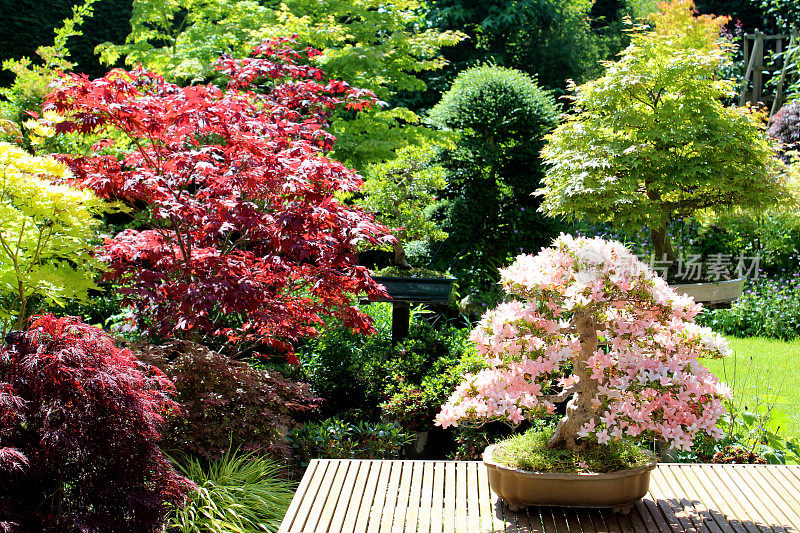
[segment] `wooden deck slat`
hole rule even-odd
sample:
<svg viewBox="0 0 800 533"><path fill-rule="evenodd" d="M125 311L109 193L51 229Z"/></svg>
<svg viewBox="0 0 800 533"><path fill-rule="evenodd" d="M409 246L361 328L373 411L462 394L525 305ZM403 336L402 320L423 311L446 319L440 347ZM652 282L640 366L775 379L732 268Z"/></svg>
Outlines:
<svg viewBox="0 0 800 533"><path fill-rule="evenodd" d="M468 502L467 497L468 480L467 477L467 463L463 461L455 463L455 479L456 489L455 512L455 528L458 533L467 533L468 524L467 507Z"/></svg>
<svg viewBox="0 0 800 533"><path fill-rule="evenodd" d="M390 529L391 533L403 533L406 529L406 525L408 521L406 516L410 498L413 468L413 463L406 461L402 461L402 467L400 477L400 481L395 508L392 525Z"/></svg>
<svg viewBox="0 0 800 533"><path fill-rule="evenodd" d="M430 533L443 533L444 515L443 516L444 502L444 490L445 482L444 478L445 472L443 462L433 462L433 492L431 502L431 511Z"/></svg>
<svg viewBox="0 0 800 533"><path fill-rule="evenodd" d="M313 493L308 491L309 485L313 477L313 474L319 462L314 460L308 466L304 475L299 484L295 493L295 497L292 499L282 522L282 526L289 530L296 517L299 508L306 496L313 497Z"/></svg>
<svg viewBox="0 0 800 533"><path fill-rule="evenodd" d="M733 527L743 530L747 533L757 533L757 529L747 516L745 511L741 507L737 500L726 493L725 487L721 485L721 481L712 468L702 465L695 471L709 489L708 490L713 492L718 495L716 501L720 510L722 510L728 521Z"/></svg>
<svg viewBox="0 0 800 533"><path fill-rule="evenodd" d="M685 482L682 486L679 477L681 477L679 466L675 465L668 465L662 470L664 473L663 479L665 488L669 493L677 495L677 499L689 517L693 525L697 531L709 531L709 533L721 533L720 529L713 520L707 523L706 519L710 518L710 514L703 502L696 498L693 488Z"/></svg>
<svg viewBox="0 0 800 533"><path fill-rule="evenodd" d="M786 482L786 478L782 475L783 469L779 467L775 468L760 469L758 473L764 476L770 484L774 492L778 494L788 507L787 512L793 513L793 523L800 523L800 490L794 491L794 493L788 492L782 489ZM800 486L800 482L796 483L791 483L795 486Z"/></svg>
<svg viewBox="0 0 800 533"><path fill-rule="evenodd" d="M416 533L419 522L419 512L422 506L425 505L422 494L423 469L424 463L421 461L415 461L412 466L410 491L406 513L406 524L408 524L408 529L405 530L409 533Z"/></svg>
<svg viewBox="0 0 800 533"><path fill-rule="evenodd" d="M667 521L672 530L689 532L693 530L693 526L684 515L682 507L676 506L674 501L670 499L670 494L663 491L661 487L661 478L664 474L659 469L652 473L650 482L649 491L658 509Z"/></svg>
<svg viewBox="0 0 800 533"><path fill-rule="evenodd" d="M294 522L291 531L304 531L305 527L305 523L309 517L309 513L319 492L319 487L323 480L327 468L331 465L330 461L324 460L319 460L313 469L311 478L307 490L303 496L296 513Z"/></svg>
<svg viewBox="0 0 800 533"><path fill-rule="evenodd" d="M568 527L568 531L571 533L574 531L580 531L580 522L578 518L575 513L564 510L567 522Z"/></svg>
<svg viewBox="0 0 800 533"><path fill-rule="evenodd" d="M345 505L349 500L350 495L345 493L343 489L352 461L344 460L332 464L336 467L335 476L327 475L325 479L325 485L320 486L320 493L329 495L325 498L316 498L305 528L320 533L331 531L336 531L341 528L341 525L332 527L332 520L338 504L339 500L344 498L346 500ZM311 520L316 518L316 524Z"/></svg>
<svg viewBox="0 0 800 533"><path fill-rule="evenodd" d="M319 486L317 495L314 499L308 514L308 518L305 525L304 530L324 533L328 527L320 527L320 521L330 518L322 515L326 509L330 509L332 500L334 506L340 494L340 490L334 490L334 481L341 483L343 477L342 472L346 473L348 465L348 461L336 461L328 460L327 468Z"/></svg>
<svg viewBox="0 0 800 533"><path fill-rule="evenodd" d="M743 513L747 518L748 524L751 528L754 526L757 531L764 533L769 533L773 532L771 527L766 526L758 508L760 504L753 498L753 494L745 484L737 483L736 479L731 477L728 472L729 468L721 467L712 469L712 473L716 475L721 481L721 485L729 488L730 496L737 501Z"/></svg>
<svg viewBox="0 0 800 533"><path fill-rule="evenodd" d="M432 504L433 500L433 491L434 463L427 461L423 461L423 475L421 498L423 505L419 511L419 515L417 533L430 533L431 529Z"/></svg>
<svg viewBox="0 0 800 533"><path fill-rule="evenodd" d="M489 485L487 472L486 468L481 465L476 464L478 479L478 492L480 500L481 523L482 533L505 533L505 525L498 515L498 504L499 500L491 490Z"/></svg>
<svg viewBox="0 0 800 533"><path fill-rule="evenodd" d="M369 498L375 492L367 490L369 475L373 468L377 468L379 466L372 461L358 461L358 468L356 480L353 487L354 494L351 497L347 507L341 506L343 515L342 522L342 531L356 531L359 512L363 505L365 500Z"/></svg>
<svg viewBox="0 0 800 533"><path fill-rule="evenodd" d="M774 482L768 472L774 468L767 467L765 468L752 468L748 473L752 478L758 482L758 486L765 492L765 497L773 502L774 511L783 519L785 525L793 523L800 523L800 514L798 514L799 505L793 501L791 497L786 497L785 491L776 490Z"/></svg>
<svg viewBox="0 0 800 533"><path fill-rule="evenodd" d="M378 489L383 496L382 501L382 505L373 507L374 519L370 520L370 532L381 533L389 532L392 527L392 523L395 515L395 507L398 494L402 470L404 461L389 461L391 467L388 480L385 485L379 483Z"/></svg>
<svg viewBox="0 0 800 533"><path fill-rule="evenodd" d="M759 517L759 527L765 531L771 531L777 533L788 533L786 527L788 524L786 518L782 516L782 512L774 502L774 498L765 498L764 487L759 486L755 487L751 486L757 478L746 472L754 469L748 466L748 468L742 469L723 468L719 471L726 475L753 507L755 512L755 516Z"/></svg>
<svg viewBox="0 0 800 533"><path fill-rule="evenodd" d="M373 506L378 505L376 501L381 494L385 494L383 487L385 487L391 465L390 462L381 461L374 464L377 468L371 469L369 480L365 494L358 512L355 528L355 533L365 533L368 529L373 516ZM380 504L382 507L382 499Z"/></svg>
<svg viewBox="0 0 800 533"><path fill-rule="evenodd" d="M709 515L718 529L724 533L744 533L744 529L739 525L733 526L722 513L718 501L720 494L713 490L709 490L707 484L702 481L694 468L681 468L680 471L687 484L692 487L694 493L698 499L706 504L708 508Z"/></svg>
<svg viewBox="0 0 800 533"><path fill-rule="evenodd" d="M587 533L635 533L654 532L673 533L699 531L711 533L800 533L800 466L661 464L652 474L649 494L626 515L616 514L607 509L579 509L536 507L511 512L490 489L486 467L479 462L428 461L314 460L309 465L279 529L280 533Z"/></svg>
<svg viewBox="0 0 800 533"><path fill-rule="evenodd" d="M467 489L467 528L466 533L482 533L480 513L480 502L478 494L478 474L477 476L478 467L476 463L472 462L468 462L466 467L467 473L466 479Z"/></svg>
<svg viewBox="0 0 800 533"><path fill-rule="evenodd" d="M443 521L443 531L448 532L455 531L455 524L456 492L457 488L456 477L456 466L453 461L443 462L444 472L444 498Z"/></svg>

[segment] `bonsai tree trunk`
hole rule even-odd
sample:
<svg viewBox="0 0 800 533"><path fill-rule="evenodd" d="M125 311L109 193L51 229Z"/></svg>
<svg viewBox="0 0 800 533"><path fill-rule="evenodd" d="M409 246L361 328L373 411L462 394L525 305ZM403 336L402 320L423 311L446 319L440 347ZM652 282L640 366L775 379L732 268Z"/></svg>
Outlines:
<svg viewBox="0 0 800 533"><path fill-rule="evenodd" d="M592 402L598 391L598 383L591 378L591 373L587 364L588 360L598 349L597 325L591 317L583 313L576 313L572 320L572 324L579 335L581 350L573 360L573 372L580 378L576 386L577 390L567 405L566 414L560 421L548 444L549 448L565 448L570 450L579 451L586 447L586 443L579 440L578 431L589 421L596 418L597 414Z"/></svg>
<svg viewBox="0 0 800 533"><path fill-rule="evenodd" d="M402 243L399 239L392 244L394 256L394 263L399 269L404 270L410 270L412 267L407 261L405 252Z"/></svg>

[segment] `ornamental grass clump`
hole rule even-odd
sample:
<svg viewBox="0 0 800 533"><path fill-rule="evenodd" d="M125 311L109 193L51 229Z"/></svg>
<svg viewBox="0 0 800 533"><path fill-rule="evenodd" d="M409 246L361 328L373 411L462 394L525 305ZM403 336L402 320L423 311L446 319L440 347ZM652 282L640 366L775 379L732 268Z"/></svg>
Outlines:
<svg viewBox="0 0 800 533"><path fill-rule="evenodd" d="M695 436L701 432L718 439L722 433L715 423L725 411L723 401L731 391L696 360L700 357L718 358L730 353L725 339L694 322L702 307L690 298L678 294L618 242L561 235L551 248L544 249L537 255L520 255L513 264L501 271L501 283L513 299L486 313L470 337L486 360L489 368L466 376L437 416L436 425L480 424L501 419L514 424L556 411L556 403L569 399L565 413L547 442L549 448L583 452L596 445L606 445L633 438L661 438L679 449L690 449Z"/></svg>

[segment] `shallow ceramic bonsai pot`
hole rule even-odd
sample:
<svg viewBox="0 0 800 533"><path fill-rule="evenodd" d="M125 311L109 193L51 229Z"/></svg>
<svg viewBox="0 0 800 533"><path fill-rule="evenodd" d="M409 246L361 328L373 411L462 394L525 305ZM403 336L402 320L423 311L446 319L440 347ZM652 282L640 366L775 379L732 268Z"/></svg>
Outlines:
<svg viewBox="0 0 800 533"><path fill-rule="evenodd" d="M401 301L424 302L441 302L445 303L449 301L456 278L452 277L437 278L395 277L374 276L372 280L384 285L391 299L378 299L374 301Z"/></svg>
<svg viewBox="0 0 800 533"><path fill-rule="evenodd" d="M508 467L493 461L492 455L497 446L492 445L486 448L483 455L483 461L487 468L490 486L499 497L506 502L512 511L526 506L549 506L611 508L616 512L628 512L636 502L645 496L648 490L651 472L657 464L657 459L653 455L650 464L642 467L607 473L579 473L569 474L532 472Z"/></svg>
<svg viewBox="0 0 800 533"><path fill-rule="evenodd" d="M733 302L742 294L745 282L745 278L739 278L734 280L727 280L715 282L694 283L686 284L675 284L670 286L679 294L683 294L694 297L695 302L707 304L720 304Z"/></svg>

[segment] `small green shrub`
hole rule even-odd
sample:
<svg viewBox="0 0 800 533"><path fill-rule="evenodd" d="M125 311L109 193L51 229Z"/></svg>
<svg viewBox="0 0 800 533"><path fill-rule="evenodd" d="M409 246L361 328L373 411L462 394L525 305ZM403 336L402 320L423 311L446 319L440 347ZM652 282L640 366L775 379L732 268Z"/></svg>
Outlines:
<svg viewBox="0 0 800 533"><path fill-rule="evenodd" d="M749 409L745 406L740 406L728 401L727 411L718 424L724 433L723 438L717 441L704 435L698 436L694 441L692 450L685 452L678 452L678 460L682 462L746 463L795 464L800 463L800 439L786 435L785 429L787 421L785 414L766 404L755 405Z"/></svg>
<svg viewBox="0 0 800 533"><path fill-rule="evenodd" d="M399 457L404 447L411 442L412 436L398 425L390 422L382 423L374 423L359 421L354 423L341 418L332 418L319 422L308 423L294 432L292 438L294 446L298 450L301 460L306 461L316 458L336 458L387 459Z"/></svg>
<svg viewBox="0 0 800 533"><path fill-rule="evenodd" d="M391 306L373 304L368 310L375 320L376 333L372 336L351 334L334 324L327 327L317 338L309 340L298 352L301 363L298 378L309 383L315 393L323 398L322 413L326 417L356 409L360 410L367 418L376 419L380 414L379 406L402 388L419 386L428 375L437 375L458 362L468 347L468 330L446 325L433 325L423 319L425 312L413 316L408 337L393 347L391 339ZM456 387L454 382L447 395ZM443 393L437 393L437 398L441 398Z"/></svg>
<svg viewBox="0 0 800 533"><path fill-rule="evenodd" d="M177 462L178 469L197 485L197 490L190 494L188 502L184 507L174 509L168 525L169 533L207 533L230 532L245 533L276 532L293 496L295 484L280 477L280 465L271 460L254 454L229 451L217 460L213 460L206 465L198 459L188 458Z"/></svg>
<svg viewBox="0 0 800 533"><path fill-rule="evenodd" d="M310 384L314 392L325 400L321 405L322 416L332 416L337 413L357 408L366 411L376 411L379 403L383 400L382 392L384 373L380 370L393 351L391 343L391 304L372 304L365 309L373 317L375 332L372 336L353 334L336 322L328 323L319 336L309 340L298 349L299 367L298 377Z"/></svg>
<svg viewBox="0 0 800 533"><path fill-rule="evenodd" d="M709 327L722 334L743 337L766 337L787 340L791 340L800 337L800 275L796 273L791 278L760 278L748 281L748 286L740 298L728 309L708 309L698 317L698 322Z"/></svg>
<svg viewBox="0 0 800 533"><path fill-rule="evenodd" d="M653 459L651 455L632 443L621 440L613 441L606 445L593 445L579 453L565 449L554 449L547 447L547 443L552 434L552 428L535 427L525 433L516 435L499 444L492 456L496 461L509 467L538 472L555 472L560 473L591 472L602 473L646 466Z"/></svg>
<svg viewBox="0 0 800 533"><path fill-rule="evenodd" d="M424 373L419 374L421 379L408 382L408 376L393 376L401 384L393 385L394 379L390 380L390 385L386 387L392 393L388 400L381 405L383 416L398 423L403 427L412 431L425 431L433 428L433 420L435 416L463 378L464 374L477 372L485 367L485 360L479 357L467 344L467 329L447 328L438 334L448 342L445 349L448 353L439 357L422 368Z"/></svg>

